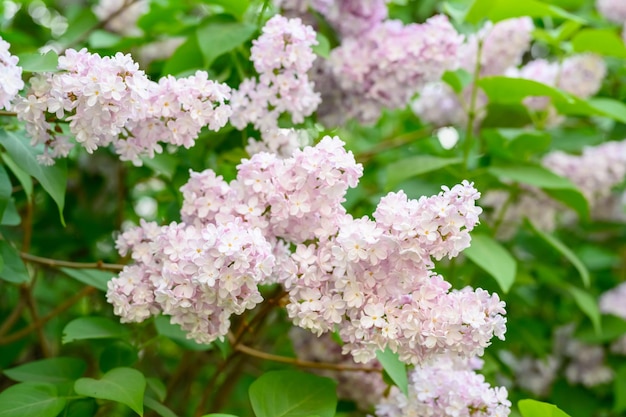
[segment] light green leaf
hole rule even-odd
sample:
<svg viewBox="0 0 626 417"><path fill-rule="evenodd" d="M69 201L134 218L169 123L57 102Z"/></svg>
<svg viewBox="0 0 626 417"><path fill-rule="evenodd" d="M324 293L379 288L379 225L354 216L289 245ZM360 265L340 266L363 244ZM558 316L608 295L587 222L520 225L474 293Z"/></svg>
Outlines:
<svg viewBox="0 0 626 417"><path fill-rule="evenodd" d="M569 179L560 176L539 165L523 165L498 166L493 166L488 168L488 172L492 175L501 180L511 180L519 183L531 185L540 188L550 196L575 210L581 218L586 219L589 217L589 206L587 201L582 193Z"/></svg>
<svg viewBox="0 0 626 417"><path fill-rule="evenodd" d="M185 42L179 46L169 59L166 62L161 72L163 76L167 74L179 75L194 71L198 69L203 68L204 64L201 51L196 36L189 36Z"/></svg>
<svg viewBox="0 0 626 417"><path fill-rule="evenodd" d="M36 73L41 72L53 72L57 70L58 60L58 55L54 51L50 51L45 54L35 53L27 53L18 55L19 61L19 66L26 72L32 72Z"/></svg>
<svg viewBox="0 0 626 417"><path fill-rule="evenodd" d="M0 130L0 144L4 147L11 158L20 168L38 180L39 182L56 203L58 207L62 224L65 226L65 222L63 216L67 178L66 161L63 159L59 160L52 166L43 166L37 160L38 153L30 144L28 139L22 134Z"/></svg>
<svg viewBox="0 0 626 417"><path fill-rule="evenodd" d="M11 198L8 203L6 208L2 216L0 223L1 225L12 226L16 226L21 223L21 219L15 205L13 197Z"/></svg>
<svg viewBox="0 0 626 417"><path fill-rule="evenodd" d="M602 331L601 326L601 316L596 298L587 292L576 287L569 286L568 290L573 297L576 303L584 313L588 316L592 323L595 331L597 335L600 335Z"/></svg>
<svg viewBox="0 0 626 417"><path fill-rule="evenodd" d="M592 98L587 100L587 103L592 110L594 114L610 118L621 122L626 124L626 105L620 101L608 98Z"/></svg>
<svg viewBox="0 0 626 417"><path fill-rule="evenodd" d="M0 271L0 279L16 284L22 284L30 281L30 276L17 250L8 242L4 240L0 240L0 257L2 257L4 263L3 267Z"/></svg>
<svg viewBox="0 0 626 417"><path fill-rule="evenodd" d="M626 58L626 46L620 36L612 29L583 29L574 36L571 42L575 52L592 52L600 55L611 56L619 58Z"/></svg>
<svg viewBox="0 0 626 417"><path fill-rule="evenodd" d="M472 75L467 71L462 68L454 71L447 71L443 73L442 80L448 85L458 94L462 92L464 88L468 86L472 81Z"/></svg>
<svg viewBox="0 0 626 417"><path fill-rule="evenodd" d="M382 365L384 369L392 380L405 395L408 395L408 381L406 365L400 361L397 353L393 353L388 347L385 351L377 350L376 352L376 356L378 360Z"/></svg>
<svg viewBox="0 0 626 417"><path fill-rule="evenodd" d="M120 36L105 30L94 30L89 36L88 41L90 48L110 48L114 46L119 43L123 38Z"/></svg>
<svg viewBox="0 0 626 417"><path fill-rule="evenodd" d="M330 44L328 39L322 34L318 32L316 38L318 43L311 48L315 54L324 58L329 58L330 50Z"/></svg>
<svg viewBox="0 0 626 417"><path fill-rule="evenodd" d="M407 179L443 168L448 166L462 163L462 158L444 158L424 155L407 158L387 165L387 182L386 187L389 191L394 188L403 181Z"/></svg>
<svg viewBox="0 0 626 417"><path fill-rule="evenodd" d="M528 223L535 234L536 234L570 261L578 271L585 287L590 287L590 276L588 270L579 258L574 253L574 252L554 236L541 230L529 220Z"/></svg>
<svg viewBox="0 0 626 417"><path fill-rule="evenodd" d="M154 394L156 399L160 401L164 401L167 394L167 390L165 384L159 379L152 377L148 377L150 378L146 378L147 386L148 389L147 394Z"/></svg>
<svg viewBox="0 0 626 417"><path fill-rule="evenodd" d="M614 395L615 397L614 408L613 408L616 413L620 413L626 410L626 365L622 365L617 371L615 376L614 385Z"/></svg>
<svg viewBox="0 0 626 417"><path fill-rule="evenodd" d="M471 246L464 250L463 252L469 259L488 273L496 280L503 292L508 293L515 280L517 269L517 264L515 260L505 248L491 237L483 234L472 234Z"/></svg>
<svg viewBox="0 0 626 417"><path fill-rule="evenodd" d="M63 332L62 343L68 343L76 340L109 338L112 339L126 339L129 335L129 330L121 324L115 321L102 317L81 317L73 320L65 326Z"/></svg>
<svg viewBox="0 0 626 417"><path fill-rule="evenodd" d="M321 417L334 417L337 404L336 382L330 379L299 371L273 371L264 374L251 384L249 391L251 404L256 417L306 417L314 415Z"/></svg>
<svg viewBox="0 0 626 417"><path fill-rule="evenodd" d="M570 417L569 415L561 410L555 405L530 399L525 399L518 402L518 407L522 416L523 417Z"/></svg>
<svg viewBox="0 0 626 417"><path fill-rule="evenodd" d="M32 198L33 190L33 182L31 176L22 170L6 153L2 153L2 158L7 166L13 173L15 175L22 186L26 195L29 200Z"/></svg>
<svg viewBox="0 0 626 417"><path fill-rule="evenodd" d="M465 20L470 23L478 23L484 18L496 22L511 18L527 16L532 17L545 17L547 16L585 23L585 20L558 7L534 0L515 1L507 0L474 0L466 15Z"/></svg>
<svg viewBox="0 0 626 417"><path fill-rule="evenodd" d="M9 203L11 197L12 191L12 185L10 179L6 170L4 166L0 165L0 217L1 219L6 208Z"/></svg>
<svg viewBox="0 0 626 417"><path fill-rule="evenodd" d="M241 20L244 14L248 8L250 4L250 0L205 0L206 3L219 5L223 7L224 11L236 17Z"/></svg>
<svg viewBox="0 0 626 417"><path fill-rule="evenodd" d="M201 416L204 417L238 417L230 414L228 414L216 413L218 414L213 413L215 414L208 414Z"/></svg>
<svg viewBox="0 0 626 417"><path fill-rule="evenodd" d="M204 63L206 67L210 67L214 60L221 55L232 50L241 45L251 38L257 30L255 25L236 22L210 22L199 27L196 32L198 44L204 58Z"/></svg>
<svg viewBox="0 0 626 417"><path fill-rule="evenodd" d="M152 410L162 417L178 417L174 412L164 405L160 403L156 400L150 397L146 396L144 399L144 406Z"/></svg>
<svg viewBox="0 0 626 417"><path fill-rule="evenodd" d="M501 76L482 77L477 83L489 98L491 102L508 103L520 103L525 97L544 96L552 98L556 102L563 102L572 104L576 104L576 99L572 96L558 89L533 80L518 78L512 78Z"/></svg>
<svg viewBox="0 0 626 417"><path fill-rule="evenodd" d="M94 287L104 292L107 292L107 284L110 279L116 275L112 272L94 269L83 269L63 268L59 268L63 273L83 283Z"/></svg>
<svg viewBox="0 0 626 417"><path fill-rule="evenodd" d="M5 375L14 380L20 382L33 382L60 383L74 380L83 375L87 367L85 362L81 359L69 357L58 357L54 358L46 359L31 362L9 369L3 371Z"/></svg>
<svg viewBox="0 0 626 417"><path fill-rule="evenodd" d="M103 375L101 379L84 378L78 379L75 383L74 388L77 394L91 397L119 402L128 406L139 415L143 416L143 400L146 383L144 375L135 368L116 368Z"/></svg>
<svg viewBox="0 0 626 417"><path fill-rule="evenodd" d="M47 384L30 382L26 382L11 386L0 393L0 417L56 417L64 408L67 401L63 398L58 397L57 388L52 384Z"/></svg>

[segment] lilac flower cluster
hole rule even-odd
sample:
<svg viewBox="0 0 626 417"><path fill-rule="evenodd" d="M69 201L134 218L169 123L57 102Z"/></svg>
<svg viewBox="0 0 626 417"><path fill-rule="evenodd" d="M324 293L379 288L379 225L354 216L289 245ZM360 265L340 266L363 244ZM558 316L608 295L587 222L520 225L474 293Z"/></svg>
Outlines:
<svg viewBox="0 0 626 417"><path fill-rule="evenodd" d="M601 312L605 314L610 314L626 320L626 283L621 283L621 284L610 290L602 294L599 300L599 307ZM611 351L621 355L626 355L626 336L622 336L611 344Z"/></svg>
<svg viewBox="0 0 626 417"><path fill-rule="evenodd" d="M230 121L237 129L242 129L248 124L252 124L264 136L278 129L278 117L285 112L291 113L291 121L295 124L302 123L305 117L311 115L320 103L320 96L313 90L314 84L308 79L307 71L311 68L316 57L311 48L317 43L315 31L309 26L304 25L300 19L288 19L278 14L269 20L263 28L263 34L252 43L251 58L260 79L245 79L232 95L231 104L233 111Z"/></svg>
<svg viewBox="0 0 626 417"><path fill-rule="evenodd" d="M320 370L316 371L319 375L330 377L338 381L337 388L337 393L340 398L354 401L360 409L367 410L376 405L382 398L388 386L381 375L383 368L376 359L367 364L370 367L380 369L381 373L371 372L343 372L327 370ZM289 335L298 359L315 362L322 362L343 365L357 365L351 357L342 353L341 348L328 333L318 337L311 333L294 326L290 331Z"/></svg>
<svg viewBox="0 0 626 417"><path fill-rule="evenodd" d="M131 282L145 283L151 275L143 272L147 267L153 274L169 260L176 277L166 279L168 291L177 287L193 307L198 302L189 299L205 293L226 281L246 286L245 295L253 297L253 301L231 301L238 309L227 310L212 326L223 330L227 314L238 313L259 300L247 284L262 282L279 282L289 291L288 312L295 324L319 334L337 328L344 342L343 352L352 354L357 362L367 362L375 357L374 352L387 346L398 352L403 361L418 363L437 353L452 352L467 356L480 354L494 335L502 338L505 331L504 302L480 289L449 292L450 284L432 271L434 259L455 256L470 244L469 232L477 222L481 209L474 204L479 194L467 181L430 198L410 201L404 193L391 193L381 201L374 215L376 222L367 218L353 219L342 206L347 189L357 185L362 169L338 138L324 137L318 145L295 151L292 157L283 159L274 154L260 153L241 161L236 179L229 184L209 170L192 174L189 182L181 188L184 200L181 212L183 224L166 226L146 241L156 241L157 248L125 242L142 242L144 238L122 238L118 245L123 253L131 249L137 265L129 267L129 273L112 281L108 296L119 314L141 319L155 309L149 295L139 309L143 314L133 314L133 287L121 288L127 274L132 276ZM224 230L238 228L239 241L227 241L243 255L242 259L228 259L246 272L235 275L229 262L219 260L232 253L221 252ZM212 252L207 265L228 265L228 272L240 278L226 278L222 269L207 272L196 253ZM169 310L161 304L156 309L177 317L177 304L165 297ZM207 328L192 323L192 314L183 320L187 329ZM205 338L195 332L189 336L204 341L221 334L215 331ZM202 304L208 309L220 301L218 296ZM262 276L254 275L251 269L258 269ZM247 256L255 256L255 260L245 261ZM158 302L156 289L152 296Z"/></svg>
<svg viewBox="0 0 626 417"><path fill-rule="evenodd" d="M442 356L437 358L431 363L418 366L410 373L409 392L408 397L393 386L391 394L376 407L376 417L408 417L412 416L429 417L505 417L509 415L511 404L507 397L508 393L505 387L492 387L485 381L484 376L476 372L482 365L482 361L475 358L469 359L462 359L449 356Z"/></svg>
<svg viewBox="0 0 626 417"><path fill-rule="evenodd" d="M343 94L342 103L337 103L337 108L341 107L348 118L353 117L364 123L373 123L379 118L383 109L395 109L404 107L418 90L428 83L439 79L445 70L454 68L457 64L457 51L462 39L444 15L429 18L424 24L414 24L404 25L399 21L387 20L357 37L344 38L340 46L331 51L329 63L333 75Z"/></svg>
<svg viewBox="0 0 626 417"><path fill-rule="evenodd" d="M489 22L476 34L469 37L459 48L459 66L474 76L479 58L480 77L504 74L506 70L520 64L524 53L529 49L531 41L531 34L534 27L532 20L526 17L504 20L495 24ZM438 126L457 125L464 125L467 121L467 116L472 92L473 84L468 86L458 95L448 85L441 82L435 82L428 85L421 90L419 96L411 105L413 112L424 121ZM479 90L474 110L478 115L478 121L484 116L483 110L487 103L487 97ZM479 43L482 43L479 56Z"/></svg>
<svg viewBox="0 0 626 417"><path fill-rule="evenodd" d="M13 101L21 89L24 88L24 84L22 80L22 68L18 66L18 58L10 53L9 48L11 45L0 37L0 109L10 110L12 101Z"/></svg>
<svg viewBox="0 0 626 417"><path fill-rule="evenodd" d="M596 0L596 7L600 14L605 18L610 21L620 24L626 24L626 5L623 1L617 0Z"/></svg>
<svg viewBox="0 0 626 417"><path fill-rule="evenodd" d="M451 352L467 356L482 354L493 335L502 338L505 331L504 305L495 294L491 295L480 289L449 292L451 285L432 271L434 259L451 258L470 245L469 233L478 221L481 209L474 204L479 195L472 185L466 181L433 197L410 201L403 192L389 194L381 200L374 214L375 221L366 218L354 219L347 214L338 223L338 231L310 245L298 244L292 257L297 267L294 276L285 282L290 301L287 310L295 324L320 334L335 328L344 342L343 352L352 354L356 362L367 362L374 358L376 349L392 348L404 362L419 363L438 353Z"/></svg>
<svg viewBox="0 0 626 417"><path fill-rule="evenodd" d="M558 151L551 152L544 157L542 162L543 166L553 172L570 180L583 193L589 204L593 217L598 211L606 218L605 208L613 196L612 192L613 188L622 182L626 176L626 141L617 142L613 141L593 147L586 147L580 155L573 155ZM535 187L527 187L525 192L512 204L505 204L509 197L507 192L493 191L486 194L482 204L488 207L492 207L496 210L493 217L501 219L500 237L505 238L511 237L524 217L531 219L541 230L551 231L555 229L558 223L557 219L559 215L567 215L572 213L563 210L563 206ZM502 209L507 210L502 214Z"/></svg>
<svg viewBox="0 0 626 417"><path fill-rule="evenodd" d="M230 96L229 86L209 80L206 71L197 71L193 76L177 79L171 76L163 78L157 83L149 80L130 56L119 53L112 57L101 57L83 50L77 51L69 49L64 56L59 57L58 72L37 75L30 80L31 88L26 97L16 101L15 108L19 119L26 122L26 129L34 144L45 144L45 151L42 162L52 164L54 158L66 156L72 146L67 137L61 134L49 120L49 115L69 121L69 129L79 143L90 153L99 147L113 144L121 159L131 161L137 165L141 164L140 155L152 156L163 151L160 142L191 148L202 127L206 125L212 130L218 130L225 125L232 110L225 102Z"/></svg>
<svg viewBox="0 0 626 417"><path fill-rule="evenodd" d="M105 29L128 36L134 36L141 35L141 31L137 26L137 22L140 17L148 12L149 8L149 2L145 0L100 0L93 8L93 12L100 21L106 21Z"/></svg>

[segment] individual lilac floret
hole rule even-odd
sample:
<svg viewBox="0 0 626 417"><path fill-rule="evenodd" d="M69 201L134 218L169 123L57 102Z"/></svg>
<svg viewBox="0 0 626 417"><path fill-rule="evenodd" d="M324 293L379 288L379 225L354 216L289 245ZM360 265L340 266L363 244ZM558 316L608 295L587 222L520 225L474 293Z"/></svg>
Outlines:
<svg viewBox="0 0 626 417"><path fill-rule="evenodd" d="M600 14L608 20L618 24L622 24L626 23L626 2L619 0L596 0L596 7Z"/></svg>
<svg viewBox="0 0 626 417"><path fill-rule="evenodd" d="M17 65L19 60L16 56L12 55L9 51L10 44L0 37L0 109L11 110L11 103L15 98L20 90L25 87L22 79L22 68Z"/></svg>
<svg viewBox="0 0 626 417"><path fill-rule="evenodd" d="M508 393L505 387L491 387L485 380L484 376L477 373L476 369L482 367L482 361L475 359L461 359L446 355L437 358L431 363L418 366L411 372L410 377L408 398L396 387L392 387L391 394L376 406L376 417L407 417L418 416L447 417L505 417L509 415L511 403L508 399Z"/></svg>
<svg viewBox="0 0 626 417"><path fill-rule="evenodd" d="M278 129L278 118L283 113L289 113L294 124L302 123L305 117L311 115L320 103L320 99L306 73L312 66L315 56L311 47L317 43L315 31L310 27L303 24L299 18L289 19L276 14L263 28L263 34L252 44L251 57L260 79L245 79L233 94L230 103L234 112L229 120L237 129L242 129L248 124L252 124L264 135Z"/></svg>
<svg viewBox="0 0 626 417"><path fill-rule="evenodd" d="M105 29L128 36L138 36L143 33L137 26L137 22L141 16L147 13L149 9L149 2L145 0L100 0L93 8L93 12L100 21L106 21Z"/></svg>
<svg viewBox="0 0 626 417"><path fill-rule="evenodd" d="M174 223L160 228L153 223L145 223L120 235L116 243L122 254L130 251L135 264L126 267L119 275L108 282L107 300L114 306L115 314L121 316L121 322L139 322L159 312L171 316L170 322L181 326L188 336L198 342L207 344L226 335L230 327L230 316L254 307L263 300L257 286L271 274L274 264L271 245L267 242L259 229L239 221L219 225L209 224L203 227Z"/></svg>
<svg viewBox="0 0 626 417"><path fill-rule="evenodd" d="M462 39L445 16L439 15L429 19L423 24L414 24L404 25L400 21L388 20L359 37L345 38L340 46L331 51L330 62L332 72L344 94L342 105L342 111L347 113L347 117L353 117L365 123L373 123L379 118L383 109L397 109L406 106L418 90L428 83L439 79L445 70L454 68L457 64L457 51Z"/></svg>
<svg viewBox="0 0 626 417"><path fill-rule="evenodd" d="M210 80L206 72L198 71L192 76L178 79L168 76L157 83L149 80L130 56L119 53L112 57L101 57L86 50L76 51L71 49L58 59L60 72L37 75L30 80L31 88L26 97L16 101L15 109L19 119L26 122L26 129L34 144L45 144L45 151L42 162L52 165L54 158L67 156L72 144L49 119L55 117L59 121L65 120L69 122L69 129L77 141L90 153L100 147L113 144L121 159L141 165L140 156L152 157L163 150L159 141L178 146L192 147L202 127L206 125L212 130L218 130L226 124L231 111L225 101L230 97L230 87Z"/></svg>
<svg viewBox="0 0 626 417"><path fill-rule="evenodd" d="M378 360L373 360L366 366L379 369L381 372L364 372L354 371L346 372L326 370L313 370L318 374L335 379L337 383L337 393L339 398L354 401L359 409L368 410L377 404L383 397L384 393L388 387L381 374L383 369ZM356 364L351 356L343 354L341 347L332 338L330 334L325 334L319 337L298 327L292 327L289 333L296 354L299 359L314 362L319 362L355 366Z"/></svg>

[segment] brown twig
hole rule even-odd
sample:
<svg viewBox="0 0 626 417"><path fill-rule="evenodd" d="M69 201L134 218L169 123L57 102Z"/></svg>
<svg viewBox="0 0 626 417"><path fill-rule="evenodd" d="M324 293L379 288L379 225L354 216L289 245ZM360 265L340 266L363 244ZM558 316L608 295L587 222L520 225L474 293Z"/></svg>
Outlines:
<svg viewBox="0 0 626 417"><path fill-rule="evenodd" d="M125 265L117 264L108 264L100 261L89 263L85 263L65 261L41 257L22 252L20 255L22 259L26 261L43 265L53 268L63 268L61 267L76 269L96 269L117 272L121 271Z"/></svg>
<svg viewBox="0 0 626 417"><path fill-rule="evenodd" d="M0 116L5 116L16 117L17 115L17 113L8 111L0 110Z"/></svg>
<svg viewBox="0 0 626 417"><path fill-rule="evenodd" d="M26 305L29 311L31 317L34 323L38 323L41 319L38 311L36 302L33 296L33 291L34 280L32 285L26 285L22 286L21 290L22 294L22 299L26 300ZM41 352L45 358L50 358L50 353L47 341L44 334L42 326L38 326L33 329L37 332L37 336L41 350Z"/></svg>
<svg viewBox="0 0 626 417"><path fill-rule="evenodd" d="M32 323L27 327L22 329L3 338L0 338L0 346L9 344L21 339L36 330L41 328L46 323L71 307L82 298L90 294L96 290L94 287L86 286L80 291L69 298L46 315L40 318L36 321Z"/></svg>
<svg viewBox="0 0 626 417"><path fill-rule="evenodd" d="M21 297L13 310L0 327L0 338L4 336L13 326L19 318L26 304L25 300Z"/></svg>
<svg viewBox="0 0 626 417"><path fill-rule="evenodd" d="M367 367L355 365L339 364L305 361L295 358L276 355L257 350L242 344L236 344L234 349L247 355L258 358L271 361L289 364L299 367L306 368L321 369L352 372L381 372L380 368Z"/></svg>

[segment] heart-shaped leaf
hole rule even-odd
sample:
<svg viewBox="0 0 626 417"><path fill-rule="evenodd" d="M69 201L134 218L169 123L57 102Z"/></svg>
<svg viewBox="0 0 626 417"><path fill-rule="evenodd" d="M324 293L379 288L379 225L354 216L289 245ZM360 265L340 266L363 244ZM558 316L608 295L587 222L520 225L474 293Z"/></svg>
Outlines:
<svg viewBox="0 0 626 417"><path fill-rule="evenodd" d="M91 397L119 402L128 406L139 415L143 416L143 400L146 384L145 376L140 372L132 368L122 368L116 368L104 374L102 378L98 380L90 378L81 378L76 381L74 387L77 394Z"/></svg>

